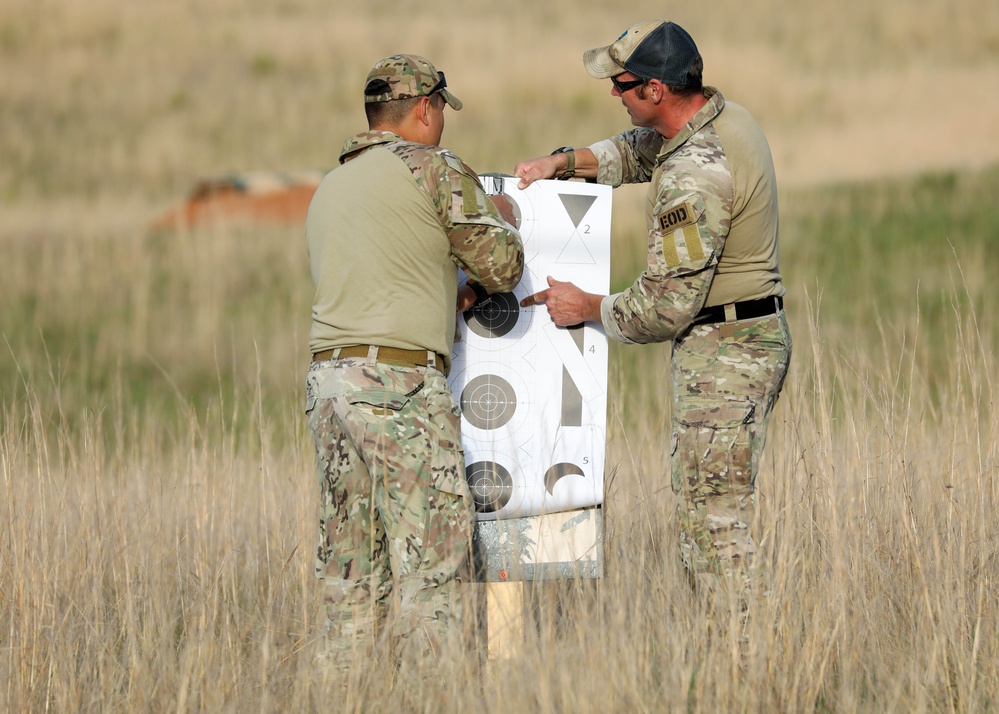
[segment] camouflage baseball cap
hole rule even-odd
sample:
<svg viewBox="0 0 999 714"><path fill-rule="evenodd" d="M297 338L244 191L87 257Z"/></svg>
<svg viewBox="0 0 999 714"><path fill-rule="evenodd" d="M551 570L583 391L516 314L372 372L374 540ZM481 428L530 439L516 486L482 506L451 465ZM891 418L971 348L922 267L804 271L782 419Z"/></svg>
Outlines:
<svg viewBox="0 0 999 714"><path fill-rule="evenodd" d="M637 24L628 29L612 44L587 51L583 57L584 67L591 76L598 79L606 79L627 71L642 79L657 79L665 84L673 86L683 86L689 83L688 72L691 66L700 56L696 45L690 35L676 23L660 20L654 20Z"/></svg>
<svg viewBox="0 0 999 714"><path fill-rule="evenodd" d="M383 102L429 95L439 91L447 103L455 110L460 110L464 104L446 89L446 80L443 72L438 72L430 62L424 58L416 55L401 54L387 57L379 61L369 72L365 86L365 103Z"/></svg>

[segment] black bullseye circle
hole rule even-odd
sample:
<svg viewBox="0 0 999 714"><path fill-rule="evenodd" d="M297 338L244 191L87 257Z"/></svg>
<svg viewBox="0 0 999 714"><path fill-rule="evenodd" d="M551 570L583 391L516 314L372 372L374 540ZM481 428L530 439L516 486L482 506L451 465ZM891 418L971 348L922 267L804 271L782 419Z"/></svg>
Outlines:
<svg viewBox="0 0 999 714"><path fill-rule="evenodd" d="M513 480L508 470L501 465L490 461L480 461L466 467L466 479L472 495L476 511L486 513L498 511L504 507L510 500L513 489Z"/></svg>
<svg viewBox="0 0 999 714"><path fill-rule="evenodd" d="M486 430L498 428L508 423L516 411L516 394L510 383L501 377L487 374L476 377L467 382L461 393L460 405L464 418L475 427Z"/></svg>
<svg viewBox="0 0 999 714"><path fill-rule="evenodd" d="M490 338L501 337L507 335L517 323L519 314L519 302L513 293L495 293L478 305L463 314L470 330L481 337Z"/></svg>

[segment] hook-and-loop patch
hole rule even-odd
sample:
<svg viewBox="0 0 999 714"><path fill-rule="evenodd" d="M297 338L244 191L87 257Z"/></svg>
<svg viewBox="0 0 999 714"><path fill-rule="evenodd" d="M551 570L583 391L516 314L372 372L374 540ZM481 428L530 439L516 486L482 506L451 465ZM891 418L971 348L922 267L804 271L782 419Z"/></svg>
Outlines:
<svg viewBox="0 0 999 714"><path fill-rule="evenodd" d="M696 224L697 217L693 207L690 202L684 202L665 211L657 216L658 227L663 237L663 256L667 267L676 267L686 260L699 261L704 259L704 250ZM677 230L682 233L682 252L677 240ZM682 260L680 253L685 253Z"/></svg>

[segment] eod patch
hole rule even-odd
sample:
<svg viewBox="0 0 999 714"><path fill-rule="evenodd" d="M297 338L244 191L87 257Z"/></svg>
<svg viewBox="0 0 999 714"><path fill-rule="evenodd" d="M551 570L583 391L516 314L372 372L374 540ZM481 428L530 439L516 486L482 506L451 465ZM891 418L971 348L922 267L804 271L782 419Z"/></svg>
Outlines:
<svg viewBox="0 0 999 714"><path fill-rule="evenodd" d="M696 224L696 214L689 201L670 208L657 216L657 221L662 238L662 248L664 261L668 267L676 267L686 260L697 261L704 259L704 251ZM682 232L682 244L678 243L676 231Z"/></svg>
<svg viewBox="0 0 999 714"><path fill-rule="evenodd" d="M665 233L679 229L696 221L695 215L692 206L688 203L684 203L667 210L658 216L658 220L661 232Z"/></svg>

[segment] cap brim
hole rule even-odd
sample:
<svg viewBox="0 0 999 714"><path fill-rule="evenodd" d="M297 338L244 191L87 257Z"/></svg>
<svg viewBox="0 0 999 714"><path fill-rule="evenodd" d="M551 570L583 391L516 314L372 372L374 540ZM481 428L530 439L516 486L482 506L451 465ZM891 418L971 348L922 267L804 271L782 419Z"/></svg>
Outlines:
<svg viewBox="0 0 999 714"><path fill-rule="evenodd" d="M439 91L449 106L456 111L461 110L463 106L463 102L445 88Z"/></svg>
<svg viewBox="0 0 999 714"><path fill-rule="evenodd" d="M591 77L598 79L606 79L621 74L627 70L615 61L610 54L610 45L603 47L592 49L584 53L583 58L583 63L586 70Z"/></svg>

